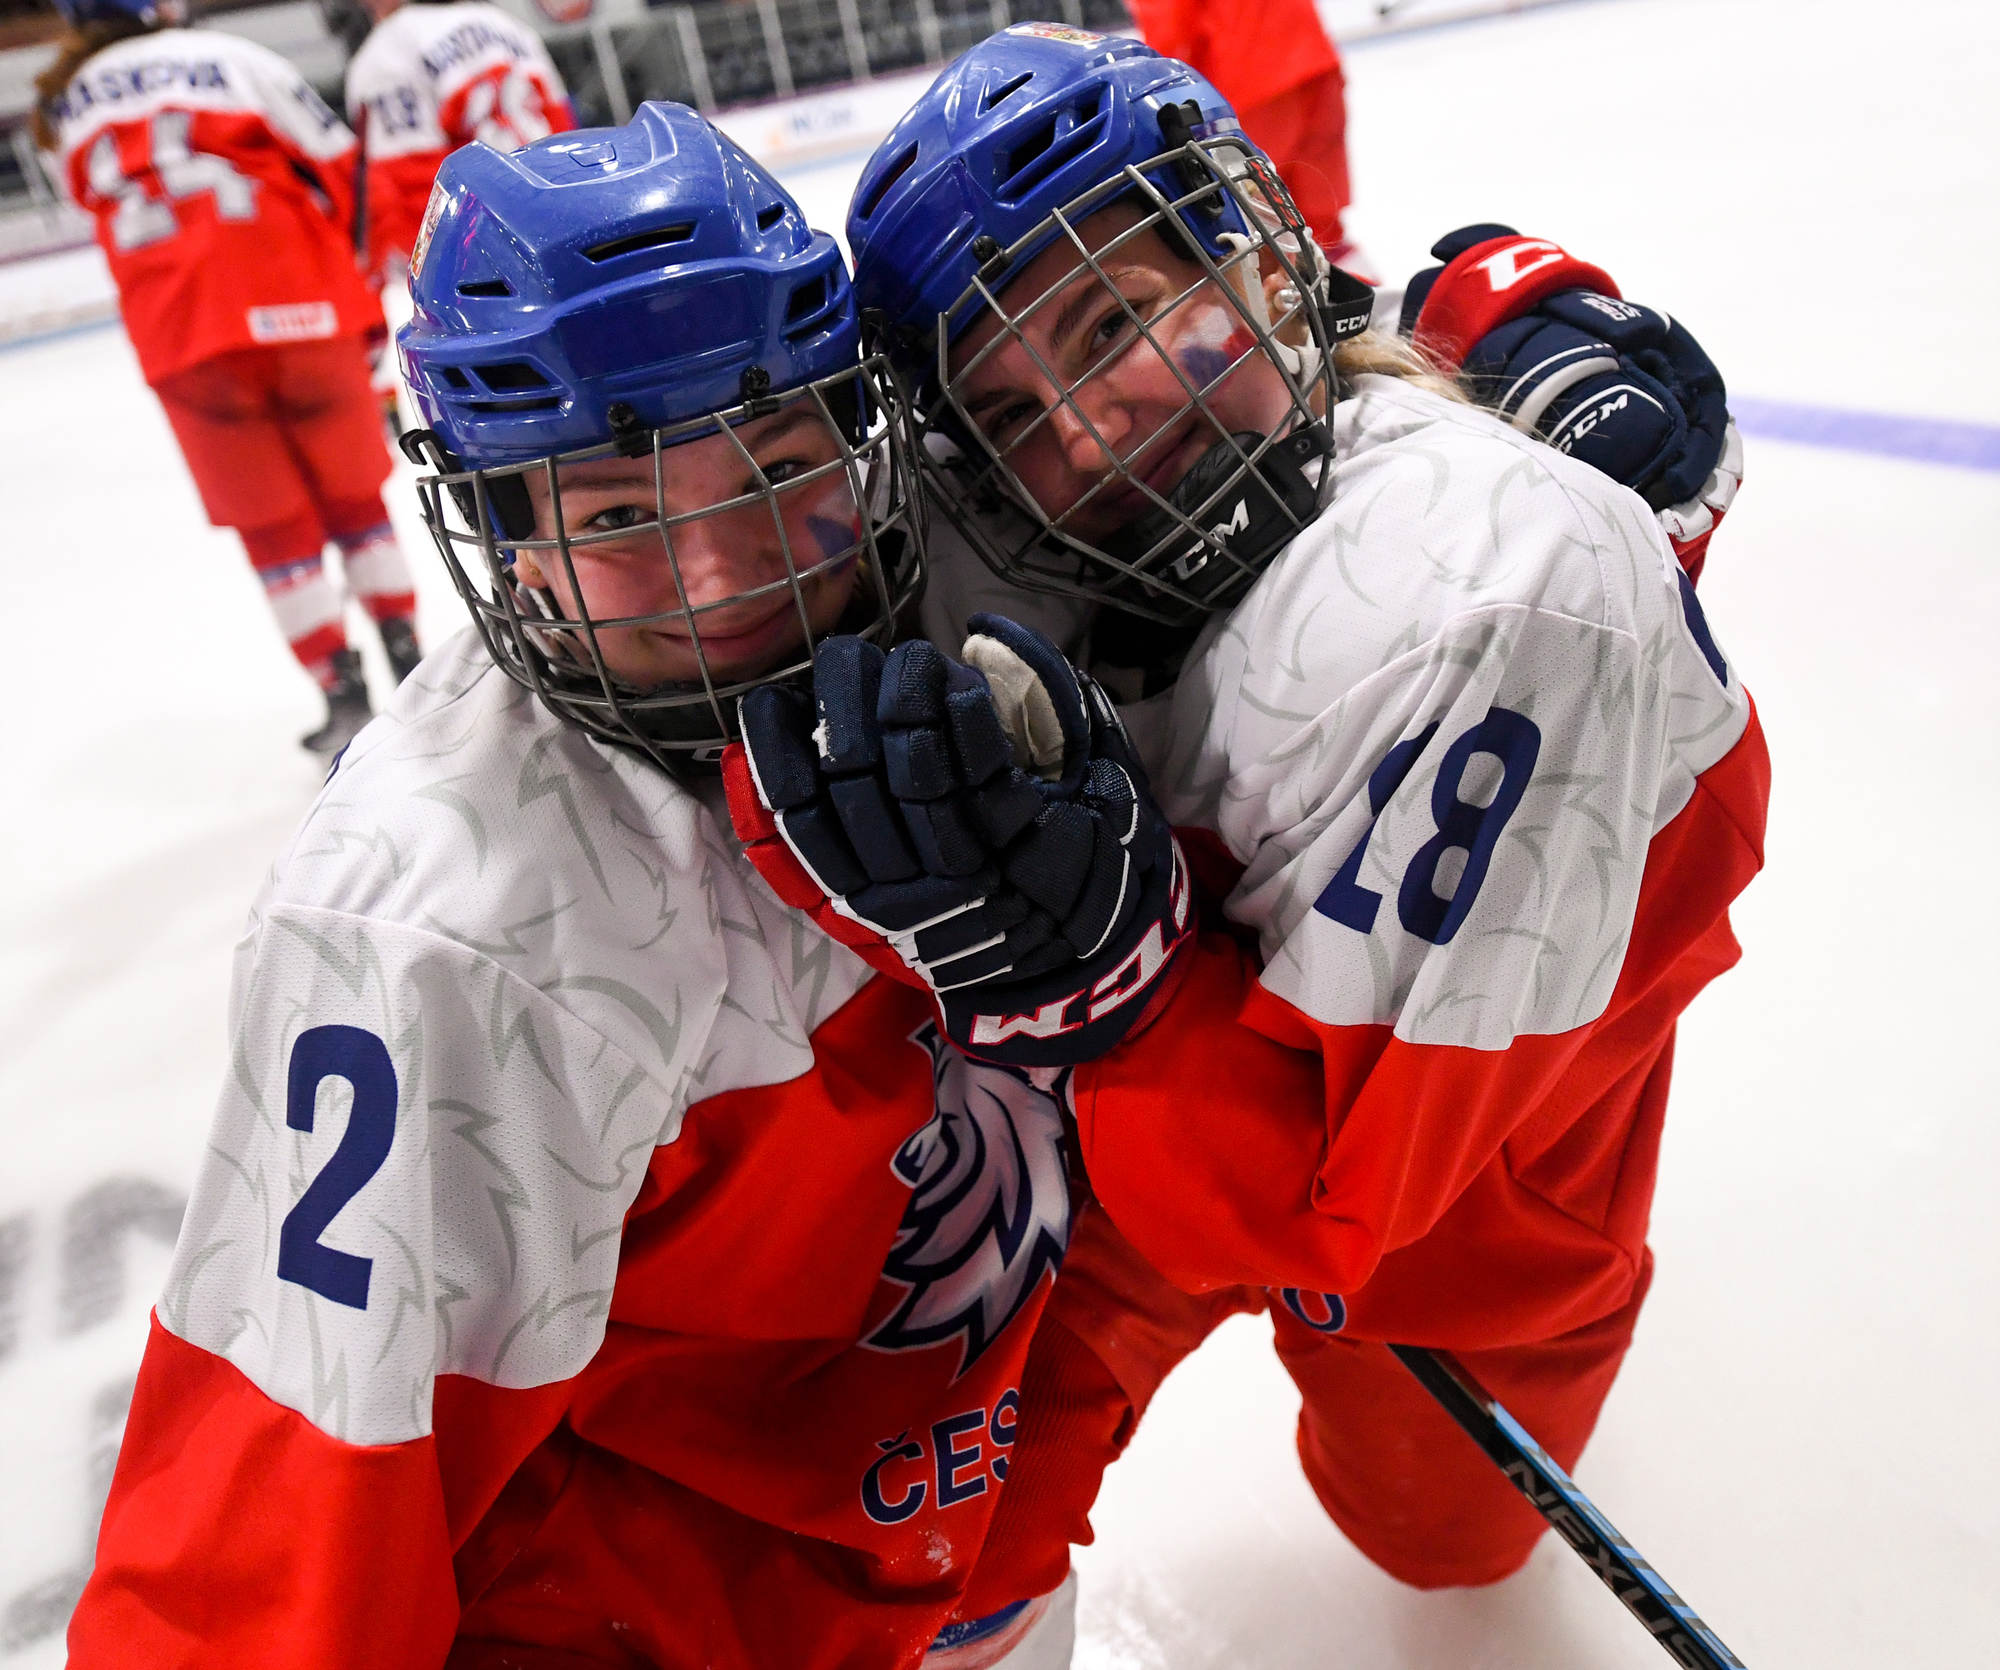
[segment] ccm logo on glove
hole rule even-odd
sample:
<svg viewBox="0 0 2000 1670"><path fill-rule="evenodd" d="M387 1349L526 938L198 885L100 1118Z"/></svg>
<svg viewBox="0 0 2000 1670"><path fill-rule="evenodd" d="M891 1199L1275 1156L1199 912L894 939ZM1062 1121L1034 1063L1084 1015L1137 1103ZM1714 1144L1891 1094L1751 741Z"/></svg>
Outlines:
<svg viewBox="0 0 2000 1670"><path fill-rule="evenodd" d="M1140 943L1113 969L1086 989L1047 1001L1028 1013L973 1013L970 1040L974 1046L1001 1044L1013 1037L1050 1038L1076 1030L1103 1017L1149 991L1168 964L1173 950L1185 936L1189 915L1189 884L1185 861L1176 842L1173 851L1169 897L1171 933L1157 920L1150 922Z"/></svg>

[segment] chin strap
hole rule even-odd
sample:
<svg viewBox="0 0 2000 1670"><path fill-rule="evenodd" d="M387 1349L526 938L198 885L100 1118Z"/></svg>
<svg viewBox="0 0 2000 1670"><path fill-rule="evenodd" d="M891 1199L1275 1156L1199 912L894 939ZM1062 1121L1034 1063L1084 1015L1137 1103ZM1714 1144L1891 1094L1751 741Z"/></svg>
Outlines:
<svg viewBox="0 0 2000 1670"><path fill-rule="evenodd" d="M1175 613L1181 618L1231 607L1268 563L1318 511L1318 475L1310 466L1331 453L1331 437L1324 425L1315 422L1272 444L1247 431L1218 441L1199 458L1166 499L1178 516L1157 505L1102 545L1107 554L1130 567L1135 577L1106 595L1115 605L1158 618L1161 610L1185 599ZM1265 448L1247 468L1242 460L1261 446ZM1138 574L1157 580L1158 585L1145 585Z"/></svg>

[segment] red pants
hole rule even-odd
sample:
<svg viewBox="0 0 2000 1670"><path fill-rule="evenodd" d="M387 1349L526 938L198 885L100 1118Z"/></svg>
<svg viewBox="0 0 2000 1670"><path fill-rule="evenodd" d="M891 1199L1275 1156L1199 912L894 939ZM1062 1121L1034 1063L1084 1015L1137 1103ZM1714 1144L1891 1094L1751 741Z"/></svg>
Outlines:
<svg viewBox="0 0 2000 1670"><path fill-rule="evenodd" d="M1239 117L1244 133L1270 155L1301 213L1320 243L1330 251L1343 242L1343 213L1352 199L1345 142L1344 78L1337 62L1332 69L1267 101L1239 109Z"/></svg>
<svg viewBox="0 0 2000 1670"><path fill-rule="evenodd" d="M1164 1376L1230 1314L1263 1308L1263 1295L1243 1288L1190 1297L1159 1277L1094 1205L1081 1213L1068 1258L1035 1339L1023 1378L1020 1423L1008 1483L963 1610L968 1617L1053 1588L1068 1570L1068 1544L1093 1541L1088 1515L1105 1470L1124 1448ZM1520 1568L1547 1525L1383 1345L1313 1332L1280 1308L1272 1309L1278 1349L1303 1398L1297 1442L1305 1474L1330 1516L1354 1544L1391 1575L1422 1589L1491 1583ZM1650 1279L1650 1256L1629 1302L1608 1317L1552 1340L1459 1354L1462 1361L1567 1470L1574 1467L1620 1366Z"/></svg>
<svg viewBox="0 0 2000 1670"><path fill-rule="evenodd" d="M361 341L353 336L322 341L247 348L208 359L170 376L155 386L212 523L266 536L251 544L254 556L260 544L297 555L319 551L329 539L364 532L382 522L380 490L392 467Z"/></svg>
<svg viewBox="0 0 2000 1670"><path fill-rule="evenodd" d="M899 1638L906 1663L919 1659L935 1626L934 1602L918 1591L900 1608L888 1595L872 1606L856 1597L868 1589L864 1556L801 1536L785 1537L645 1468L577 1438L565 1424L532 1453L454 1560L464 1609L444 1670L650 1670L792 1665L804 1620L813 1621L814 1664L882 1663Z"/></svg>
<svg viewBox="0 0 2000 1670"><path fill-rule="evenodd" d="M1275 1311L1277 1350L1303 1396L1297 1443L1305 1473L1326 1511L1352 1542L1391 1575L1420 1588L1489 1584L1521 1568L1547 1524L1384 1345L1313 1333L1282 1311ZM1652 1276L1649 1254L1630 1300L1611 1315L1555 1339L1455 1355L1567 1471L1577 1463L1625 1355Z"/></svg>
<svg viewBox="0 0 2000 1670"><path fill-rule="evenodd" d="M1262 1309L1262 1293L1239 1287L1193 1297L1167 1283L1118 1232L1096 1204L1081 1200L1069 1248L1024 1365L1016 1437L1005 1490L958 1615L967 1619L990 1614L1017 1600L1052 1591L1068 1573L1070 1544L1094 1541L1088 1516L1106 1469L1123 1450L1166 1374L1230 1315Z"/></svg>

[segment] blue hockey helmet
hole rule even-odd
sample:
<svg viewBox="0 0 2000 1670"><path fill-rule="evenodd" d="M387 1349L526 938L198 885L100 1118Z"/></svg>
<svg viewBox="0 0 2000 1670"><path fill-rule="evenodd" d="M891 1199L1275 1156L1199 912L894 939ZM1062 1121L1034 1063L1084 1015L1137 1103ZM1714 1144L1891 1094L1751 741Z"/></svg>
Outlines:
<svg viewBox="0 0 2000 1670"><path fill-rule="evenodd" d="M402 365L423 422L468 467L537 459L610 440L616 407L650 430L739 405L753 385L783 391L854 367L859 358L856 312L845 263L834 237L810 228L789 193L734 142L685 105L648 102L625 128L570 131L508 154L477 145L455 151L439 174L410 261L414 319L398 334Z"/></svg>
<svg viewBox="0 0 2000 1670"><path fill-rule="evenodd" d="M1006 252L1006 266L1018 266L1056 233L1049 217L1131 168L1164 171L1188 139L1241 133L1234 110L1205 76L1133 38L1044 23L1022 23L994 34L950 64L881 142L859 176L846 223L860 304L890 327L927 339L987 265ZM1247 230L1234 203L1217 193L1182 218L1219 258L1218 234ZM1177 179L1161 178L1170 198L1187 190ZM973 315L961 314L952 323L961 330Z"/></svg>
<svg viewBox="0 0 2000 1670"><path fill-rule="evenodd" d="M94 22L129 19L146 26L179 25L186 21L186 0L54 0L56 10L70 26L77 29Z"/></svg>
<svg viewBox="0 0 2000 1670"><path fill-rule="evenodd" d="M1330 483L1333 345L1367 327L1373 292L1327 263L1265 153L1243 135L1233 108L1200 73L1136 40L1044 22L1005 28L949 65L885 138L862 171L846 222L864 328L899 362L923 433L922 468L981 556L1005 578L1034 588L1080 595L1177 627L1234 604L1278 549L1318 512ZM1120 459L1082 504L1040 506L1010 466L1020 447L985 438L956 390L968 370L951 351L984 316L998 314L1002 336L1019 337L1022 320L1066 287L1101 269L1083 223L1121 203L1133 211L1119 246L1150 227L1205 285L1175 305L1224 304L1236 317L1231 362L1212 376L1181 377L1187 400L1213 445L1176 483L1149 483ZM1291 409L1257 434L1211 410L1215 392L1251 354L1264 354L1283 378ZM1056 284L1024 296L1009 282L1059 242L1076 256ZM1091 505L1134 504L1144 513L1125 517L1116 534L1086 533ZM1152 326L1121 299L1137 340L1153 341ZM1074 413L1073 388L1054 391Z"/></svg>
<svg viewBox="0 0 2000 1670"><path fill-rule="evenodd" d="M675 767L714 760L736 732L736 699L759 684L805 674L817 639L832 630L887 640L921 583L922 555L904 414L884 393L885 366L862 355L852 288L840 249L761 166L704 118L682 105L648 102L625 127L564 132L507 155L475 143L443 163L410 258L413 319L397 334L400 359L422 426L403 438L406 452L435 471L419 485L426 521L497 662L567 721ZM654 611L593 617L573 558L594 544L615 544L629 568L636 541L669 591ZM610 458L649 475L614 527L564 512L565 477ZM728 515L731 544L744 547L746 584L721 596L702 595L685 571L697 521ZM687 444L725 435L731 487L691 510L676 498ZM794 407L817 419L810 459L767 472L753 438ZM753 666L718 651L745 614L796 621L799 630ZM679 677L618 664L624 640L685 643L692 660ZM830 621L823 606L835 586L847 602Z"/></svg>

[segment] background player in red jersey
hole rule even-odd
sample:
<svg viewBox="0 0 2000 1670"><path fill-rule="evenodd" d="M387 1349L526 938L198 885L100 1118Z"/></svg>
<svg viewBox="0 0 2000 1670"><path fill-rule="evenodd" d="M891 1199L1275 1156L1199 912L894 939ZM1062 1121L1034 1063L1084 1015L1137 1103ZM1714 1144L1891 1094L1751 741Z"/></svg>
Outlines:
<svg viewBox="0 0 2000 1670"><path fill-rule="evenodd" d="M346 69L345 110L361 141L367 269L379 284L389 282L407 266L437 169L451 150L476 140L504 153L576 125L566 88L540 37L517 17L482 0L361 0L374 25Z"/></svg>
<svg viewBox="0 0 2000 1670"><path fill-rule="evenodd" d="M1347 157L1344 76L1339 52L1311 0L1128 0L1128 8L1149 46L1198 70L1232 103L1244 131L1271 158L1315 236L1335 263L1369 278L1343 228L1343 215L1352 198Z"/></svg>
<svg viewBox="0 0 2000 1670"><path fill-rule="evenodd" d="M36 132L75 202L93 215L142 372L161 400L213 524L236 528L293 652L327 695L327 722L302 740L314 752L337 751L372 711L358 653L347 644L342 596L322 568L329 540L341 549L346 584L372 615L398 680L418 662L413 581L380 497L390 466L368 380L362 341L380 322L380 308L357 272L349 236L354 137L285 61L236 35L169 28L179 14L146 0L62 0L70 31L38 85Z"/></svg>

